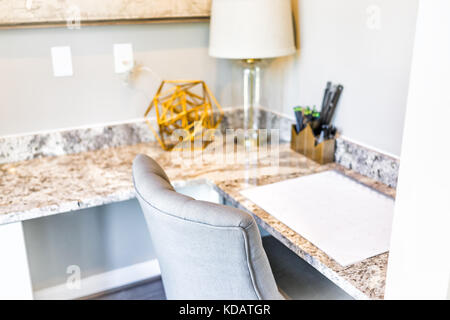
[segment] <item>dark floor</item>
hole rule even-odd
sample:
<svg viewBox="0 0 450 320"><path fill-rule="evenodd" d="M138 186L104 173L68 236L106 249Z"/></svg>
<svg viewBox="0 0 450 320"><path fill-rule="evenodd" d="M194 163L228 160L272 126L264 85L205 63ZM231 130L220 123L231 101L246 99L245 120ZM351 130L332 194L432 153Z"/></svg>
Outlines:
<svg viewBox="0 0 450 320"><path fill-rule="evenodd" d="M134 285L111 292L89 298L87 299L94 300L166 300L166 298L161 278L157 278L146 282L142 282Z"/></svg>
<svg viewBox="0 0 450 320"><path fill-rule="evenodd" d="M353 299L316 270L273 237L267 236L263 238L263 244L266 251L277 283L279 287L286 295L292 299L297 300L318 299L323 300L332 300ZM160 278L137 284L108 293L90 298L100 300L157 300L166 299L161 279Z"/></svg>

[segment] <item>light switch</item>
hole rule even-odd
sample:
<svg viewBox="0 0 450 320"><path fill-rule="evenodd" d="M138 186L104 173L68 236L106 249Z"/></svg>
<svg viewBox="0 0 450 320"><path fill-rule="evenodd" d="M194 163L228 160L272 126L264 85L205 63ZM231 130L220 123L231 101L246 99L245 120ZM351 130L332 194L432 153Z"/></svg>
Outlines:
<svg viewBox="0 0 450 320"><path fill-rule="evenodd" d="M134 66L133 49L131 44L130 43L126 43L124 44L114 44L114 54L115 72L118 73L124 73L130 71Z"/></svg>
<svg viewBox="0 0 450 320"><path fill-rule="evenodd" d="M63 46L61 47L52 47L51 52L53 68L53 72L55 77L67 77L73 75L72 63L71 48L68 46Z"/></svg>

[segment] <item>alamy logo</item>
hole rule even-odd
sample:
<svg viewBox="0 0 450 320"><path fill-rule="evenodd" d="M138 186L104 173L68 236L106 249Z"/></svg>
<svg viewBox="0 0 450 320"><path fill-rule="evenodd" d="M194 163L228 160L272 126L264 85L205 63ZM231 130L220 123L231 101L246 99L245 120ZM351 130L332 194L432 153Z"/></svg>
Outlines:
<svg viewBox="0 0 450 320"><path fill-rule="evenodd" d="M76 5L71 5L66 9L65 16L66 24L68 29L80 29L81 27L81 12L80 8Z"/></svg>
<svg viewBox="0 0 450 320"><path fill-rule="evenodd" d="M66 284L67 289L72 290L77 289L77 290L81 289L81 268L77 265L71 265L67 267L66 273L69 275L67 279Z"/></svg>
<svg viewBox="0 0 450 320"><path fill-rule="evenodd" d="M381 8L377 5L370 5L366 10L367 16L366 25L368 29L373 30L380 30L381 28L381 18L382 12Z"/></svg>

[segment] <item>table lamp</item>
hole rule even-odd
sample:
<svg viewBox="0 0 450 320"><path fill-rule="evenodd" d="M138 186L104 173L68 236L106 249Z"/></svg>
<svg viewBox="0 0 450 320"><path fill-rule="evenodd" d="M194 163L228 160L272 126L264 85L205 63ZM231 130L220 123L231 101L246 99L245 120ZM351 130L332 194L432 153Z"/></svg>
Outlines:
<svg viewBox="0 0 450 320"><path fill-rule="evenodd" d="M217 58L236 59L243 61L244 69L244 131L255 131L257 124L255 120L255 106L259 105L260 89L260 70L259 63L262 59L279 57L293 54L296 50L294 36L291 0L213 0L211 13L209 55Z"/></svg>

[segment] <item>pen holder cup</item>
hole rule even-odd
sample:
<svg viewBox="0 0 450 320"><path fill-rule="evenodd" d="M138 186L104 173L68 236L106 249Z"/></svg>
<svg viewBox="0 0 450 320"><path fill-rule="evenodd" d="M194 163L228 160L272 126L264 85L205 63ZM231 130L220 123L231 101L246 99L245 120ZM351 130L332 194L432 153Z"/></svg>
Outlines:
<svg viewBox="0 0 450 320"><path fill-rule="evenodd" d="M292 126L291 141L291 149L306 156L307 157L321 164L330 163L334 161L335 145L335 139L330 139L326 140L321 143L316 145L314 135L312 130L309 124L297 134L295 125Z"/></svg>

